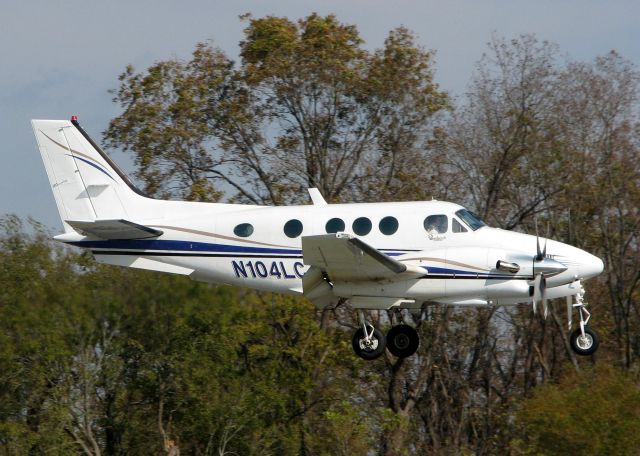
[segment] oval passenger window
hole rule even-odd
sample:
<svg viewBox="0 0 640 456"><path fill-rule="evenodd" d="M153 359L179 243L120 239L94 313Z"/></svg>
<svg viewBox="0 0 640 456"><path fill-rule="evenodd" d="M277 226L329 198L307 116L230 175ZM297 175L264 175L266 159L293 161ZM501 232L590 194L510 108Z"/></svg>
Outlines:
<svg viewBox="0 0 640 456"><path fill-rule="evenodd" d="M338 218L332 218L327 222L325 227L326 233L332 233L343 232L345 229L345 223L342 219Z"/></svg>
<svg viewBox="0 0 640 456"><path fill-rule="evenodd" d="M398 229L399 225L398 221L395 217L387 216L380 220L379 224L379 228L382 233L386 235L391 235L395 233Z"/></svg>
<svg viewBox="0 0 640 456"><path fill-rule="evenodd" d="M302 233L303 229L302 222L296 219L293 219L286 222L284 226L284 232L289 238L293 238L297 237Z"/></svg>
<svg viewBox="0 0 640 456"><path fill-rule="evenodd" d="M248 223L244 223L237 225L234 229L234 233L236 236L243 237L247 237L251 235L253 233L254 229L252 225Z"/></svg>
<svg viewBox="0 0 640 456"><path fill-rule="evenodd" d="M372 228L372 224L371 220L365 217L360 217L355 219L352 225L352 228L355 234L363 236L368 234Z"/></svg>

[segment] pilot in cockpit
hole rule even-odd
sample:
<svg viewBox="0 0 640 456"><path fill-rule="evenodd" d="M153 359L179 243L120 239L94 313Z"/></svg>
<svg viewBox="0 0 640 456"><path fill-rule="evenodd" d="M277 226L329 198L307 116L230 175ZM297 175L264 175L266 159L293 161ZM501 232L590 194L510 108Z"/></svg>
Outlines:
<svg viewBox="0 0 640 456"><path fill-rule="evenodd" d="M448 219L446 215L442 214L432 215L427 217L424 222L424 227L428 234L429 239L434 240L440 240L445 238L444 233L446 233L448 228Z"/></svg>

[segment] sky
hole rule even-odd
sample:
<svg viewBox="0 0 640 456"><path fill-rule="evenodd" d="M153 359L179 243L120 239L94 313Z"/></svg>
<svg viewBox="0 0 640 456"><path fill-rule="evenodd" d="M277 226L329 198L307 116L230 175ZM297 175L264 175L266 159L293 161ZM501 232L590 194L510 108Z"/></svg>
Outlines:
<svg viewBox="0 0 640 456"><path fill-rule="evenodd" d="M210 40L236 60L244 26L237 16L249 12L255 17L274 15L297 19L314 12L325 15L333 12L342 22L356 25L370 50L381 47L389 30L402 25L412 30L421 46L436 51L435 78L440 87L456 97L463 97L477 62L485 51L493 33L506 38L532 33L540 39L557 43L561 51L574 60L589 61L614 49L636 65L640 65L640 2L623 0L612 2L585 0L439 0L274 0L232 1L202 0L111 0L107 1L75 0L0 0L0 138L0 216L9 213L25 218L30 216L57 233L62 227L30 124L32 118L67 119L76 114L87 133L100 141L110 119L121 113L108 91L118 87L118 76L129 63L140 71L157 61L175 57L188 59L196 43ZM127 170L132 171L131 161L120 151L107 151Z"/></svg>

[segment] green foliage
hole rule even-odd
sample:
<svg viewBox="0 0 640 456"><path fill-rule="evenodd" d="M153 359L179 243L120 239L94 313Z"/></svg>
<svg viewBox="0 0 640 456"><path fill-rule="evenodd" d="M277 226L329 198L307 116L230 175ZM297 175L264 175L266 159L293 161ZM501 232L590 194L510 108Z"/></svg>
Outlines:
<svg viewBox="0 0 640 456"><path fill-rule="evenodd" d="M31 238L20 230L19 222L13 219L4 224L10 232L0 240L2 299L0 307L0 441L5 455L38 452L65 454L81 449L95 455L94 447L110 454L157 454L172 443L193 454L212 454L225 451L240 454L286 454L298 452L301 436L315 440L311 416L331 415L335 403L348 408L353 388L348 381L353 358L345 344L335 342L343 334L319 329L315 309L307 302L289 297L257 294L196 283L185 278L95 265L89 258L51 244L40 233ZM324 436L339 439L340 427L328 427ZM360 430L353 439L365 439Z"/></svg>
<svg viewBox="0 0 640 456"><path fill-rule="evenodd" d="M359 455L367 455L372 444L369 432L370 427L378 424L372 421L372 417L368 417L347 401L342 401L329 410L325 411L318 421L318 427L314 429L314 434L322 436L322 438L315 438L311 448L313 453L320 455L338 455L342 456Z"/></svg>
<svg viewBox="0 0 640 456"><path fill-rule="evenodd" d="M588 369L567 376L556 384L548 384L536 389L531 397L523 402L516 418L520 427L521 442L517 445L524 454L564 455L570 454L619 455L635 455L640 447L640 389L637 382L633 381L628 374L620 370L602 365L594 369Z"/></svg>

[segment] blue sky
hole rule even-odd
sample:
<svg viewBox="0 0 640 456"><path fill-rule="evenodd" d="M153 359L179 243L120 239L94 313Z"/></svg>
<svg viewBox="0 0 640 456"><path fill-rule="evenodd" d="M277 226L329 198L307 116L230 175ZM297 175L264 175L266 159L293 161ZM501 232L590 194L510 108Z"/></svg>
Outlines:
<svg viewBox="0 0 640 456"><path fill-rule="evenodd" d="M539 39L555 42L571 59L588 61L613 49L636 64L640 64L640 1L611 2L580 0L533 1L445 0L328 0L228 1L112 0L100 2L73 0L3 0L0 18L0 146L0 214L14 213L22 217L32 216L55 231L62 229L29 122L31 118L68 118L75 113L87 131L99 141L110 119L120 113L107 90L117 87L117 78L128 63L141 70L156 61L172 57L187 58L198 41L211 40L231 56L236 57L244 26L237 16L250 11L255 17L271 14L297 19L315 11L321 14L335 13L341 21L357 25L369 49L379 47L390 29L403 25L416 32L420 45L436 51L436 81L454 96L462 96L474 69L493 33L509 38L525 33L535 33ZM116 150L110 154L126 168L130 168L127 158Z"/></svg>

